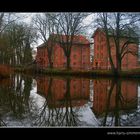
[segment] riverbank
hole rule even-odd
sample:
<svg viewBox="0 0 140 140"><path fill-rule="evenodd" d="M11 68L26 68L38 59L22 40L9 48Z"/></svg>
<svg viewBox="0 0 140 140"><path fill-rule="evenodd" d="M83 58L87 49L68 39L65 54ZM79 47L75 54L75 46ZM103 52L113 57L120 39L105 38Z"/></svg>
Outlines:
<svg viewBox="0 0 140 140"><path fill-rule="evenodd" d="M84 70L70 70L62 69L64 70L60 69L41 69L35 67L35 66L31 66L27 68L23 67L25 68L19 67L15 68L15 69L16 72L20 72L30 74L38 74L55 75L61 75L65 76L64 75L72 76L89 77L114 77L131 78L140 78L140 69L136 69L132 70L122 71L119 76L114 75L111 70L86 70L88 71Z"/></svg>
<svg viewBox="0 0 140 140"><path fill-rule="evenodd" d="M9 75L13 72L11 67L6 65L2 65L1 63L0 68L0 79L5 78L7 78L11 76Z"/></svg>

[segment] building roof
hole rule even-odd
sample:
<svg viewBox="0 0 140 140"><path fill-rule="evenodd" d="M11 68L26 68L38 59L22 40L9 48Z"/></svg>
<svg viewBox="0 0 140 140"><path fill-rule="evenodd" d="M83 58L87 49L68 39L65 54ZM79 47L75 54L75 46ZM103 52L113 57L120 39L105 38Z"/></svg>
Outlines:
<svg viewBox="0 0 140 140"><path fill-rule="evenodd" d="M98 31L100 31L104 33L105 32L101 29L103 28L97 28L92 35L91 38L93 38Z"/></svg>
<svg viewBox="0 0 140 140"><path fill-rule="evenodd" d="M75 35L73 40L73 44L79 45L84 44L82 45L87 45L91 43L89 41L85 36L81 35ZM51 40L52 37L56 39L52 39L55 40L55 42L60 42L66 43L67 41L66 42L67 38L65 35L52 34L54 35L49 35L51 36L47 39L50 40ZM37 48L41 48L45 47L45 43L42 43L42 44L37 47ZM59 36L61 40L62 41L59 41ZM67 37L70 38L70 36Z"/></svg>
<svg viewBox="0 0 140 140"><path fill-rule="evenodd" d="M122 38L138 38L138 34L134 31L130 29L126 29L122 31L121 30L120 34ZM101 32L105 33L105 30L102 28L97 28L94 32L92 36L91 37L93 38L97 32L97 31L101 31ZM108 30L109 36L113 36L113 30L110 29Z"/></svg>
<svg viewBox="0 0 140 140"><path fill-rule="evenodd" d="M75 35L73 39L73 44L90 44L89 40L88 39L87 40L85 36L81 35ZM59 36L61 40L66 43L68 38L69 40L71 37L72 36L60 35L56 35L55 36L59 38ZM53 35L53 36L54 36L54 35Z"/></svg>
<svg viewBox="0 0 140 140"><path fill-rule="evenodd" d="M43 43L38 46L36 47L39 48L44 48L45 47L45 43Z"/></svg>

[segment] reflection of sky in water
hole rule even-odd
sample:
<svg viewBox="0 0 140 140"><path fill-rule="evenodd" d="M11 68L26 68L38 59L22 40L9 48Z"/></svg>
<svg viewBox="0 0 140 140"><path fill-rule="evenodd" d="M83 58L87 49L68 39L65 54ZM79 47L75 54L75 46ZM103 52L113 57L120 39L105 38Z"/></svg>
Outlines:
<svg viewBox="0 0 140 140"><path fill-rule="evenodd" d="M45 98L39 94L37 92L37 82L34 78L32 81L32 84L28 101L29 109L26 109L26 110L25 114L24 112L21 118L16 117L10 109L6 113L6 111L1 115L2 120L8 125L6 126L17 127L24 127L38 126L37 122L39 122L38 119L40 114L42 113L43 107L47 102ZM90 80L90 90L89 101L85 102L83 105L79 106L75 107L77 106L72 107L73 114L77 116L77 126L92 127L101 127L104 120L104 116L97 117L94 113L92 109L93 107L95 91L93 83L93 80ZM137 108L134 108L128 111L124 110L120 110L119 113L119 121L122 126L139 126L140 124L140 86L138 86L138 93L137 98L138 96L138 101ZM65 115L66 109L66 107L52 108L51 109L47 107L45 108L45 112L42 116L44 115L45 118L48 118L49 111L54 111L54 113L53 115L56 116L56 112L55 111L61 110L63 112L59 115L61 119ZM106 121L106 126L113 126L113 125L115 122L115 118L116 117L112 116L112 112L109 112ZM21 83L21 94L24 90L25 86L25 82L24 79ZM56 117L52 118L52 122L50 121L55 127L56 124L56 127L59 123L59 121L54 125L53 122L55 118ZM15 90L17 86L17 79L15 79ZM69 106L67 111L69 111L70 113L71 109ZM65 120L62 126L65 126L66 123ZM46 126L47 128L47 125L44 124L39 126ZM40 117L40 120L43 121L43 119L44 118ZM1 111L1 107L0 109Z"/></svg>
<svg viewBox="0 0 140 140"><path fill-rule="evenodd" d="M140 99L140 86L138 86L138 96Z"/></svg>
<svg viewBox="0 0 140 140"><path fill-rule="evenodd" d="M6 126L13 127L17 127L17 126L21 127L25 126L26 127L34 126L34 122L36 121L36 116L43 110L40 110L42 106L43 106L45 102L45 98L37 94L37 85L36 80L33 80L32 85L32 90L31 88L29 99L29 103L30 111L23 115L22 118L19 118L15 117L11 111L2 116L3 121L8 125ZM91 106L91 102L89 102L89 103L79 107L73 107L73 112L77 112L75 113L78 114L78 119L81 121L78 124L78 126L83 126L87 127L90 126L94 126L94 127L98 126L98 122L92 111L90 107ZM61 108L63 110L63 114L62 114L63 116L66 111L66 108L65 107ZM23 92L24 85L25 87L24 82L21 84L21 88ZM48 109L46 109L46 118L48 114L47 113ZM91 100L93 100L93 98L91 96L94 94L92 93L90 97L92 98ZM16 84L14 85L18 86ZM67 109L70 110L70 108ZM16 79L15 82L16 83ZM93 87L92 88L93 90Z"/></svg>
<svg viewBox="0 0 140 140"><path fill-rule="evenodd" d="M94 127L98 126L98 122L89 105L90 104L85 104L84 106L78 107L73 107L73 111L75 112L76 111L78 113L80 122L79 125L80 126L86 126L84 127L89 126L94 126ZM33 88L35 89L32 89L30 96L31 99L32 97L32 102L36 103L34 104L34 108L35 106L37 110L38 109L44 104L45 100L43 97L38 94L36 94L36 87ZM61 108L63 109L63 112L67 111L66 110L65 108ZM70 111L70 108L69 109Z"/></svg>
<svg viewBox="0 0 140 140"><path fill-rule="evenodd" d="M138 84L138 109L140 109L140 86Z"/></svg>

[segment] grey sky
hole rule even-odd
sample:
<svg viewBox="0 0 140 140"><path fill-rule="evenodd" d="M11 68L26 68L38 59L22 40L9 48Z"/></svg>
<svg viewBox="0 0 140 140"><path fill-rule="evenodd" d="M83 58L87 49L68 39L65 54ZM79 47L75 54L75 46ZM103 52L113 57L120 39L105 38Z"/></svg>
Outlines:
<svg viewBox="0 0 140 140"><path fill-rule="evenodd" d="M25 16L24 20L23 18L22 21L27 23L30 24L31 22L32 17L37 14L42 14L40 13L16 13L22 16ZM84 24L87 25L89 25L94 19L94 14L89 15L84 21ZM86 30L86 35L89 40L94 31L94 29L90 27L89 26ZM36 48L38 45L39 45L43 43L42 40L38 39L38 43L32 47Z"/></svg>

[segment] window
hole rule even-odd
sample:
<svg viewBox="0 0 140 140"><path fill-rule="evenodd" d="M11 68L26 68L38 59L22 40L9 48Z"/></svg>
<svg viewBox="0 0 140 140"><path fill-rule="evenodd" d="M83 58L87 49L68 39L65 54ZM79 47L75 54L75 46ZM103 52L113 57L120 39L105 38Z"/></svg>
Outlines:
<svg viewBox="0 0 140 140"><path fill-rule="evenodd" d="M99 53L97 53L97 58L99 58Z"/></svg>
<svg viewBox="0 0 140 140"><path fill-rule="evenodd" d="M95 63L96 69L98 66L98 62ZM96 82L96 84L97 84L97 83Z"/></svg>
<svg viewBox="0 0 140 140"><path fill-rule="evenodd" d="M86 56L84 54L83 56L83 60L85 60Z"/></svg>
<svg viewBox="0 0 140 140"><path fill-rule="evenodd" d="M73 88L76 89L76 85L74 85Z"/></svg>
<svg viewBox="0 0 140 140"><path fill-rule="evenodd" d="M103 58L103 53L101 53L101 58Z"/></svg>
<svg viewBox="0 0 140 140"><path fill-rule="evenodd" d="M98 43L100 40L100 36L98 36Z"/></svg>
<svg viewBox="0 0 140 140"><path fill-rule="evenodd" d="M97 50L99 50L99 45L97 45Z"/></svg>
<svg viewBox="0 0 140 140"><path fill-rule="evenodd" d="M100 62L100 65L103 66L103 62Z"/></svg>
<svg viewBox="0 0 140 140"><path fill-rule="evenodd" d="M82 90L82 94L85 94L85 90Z"/></svg>
<svg viewBox="0 0 140 140"><path fill-rule="evenodd" d="M84 52L85 50L86 52L86 48L85 47L82 48Z"/></svg>
<svg viewBox="0 0 140 140"><path fill-rule="evenodd" d="M76 59L76 55L73 55L73 58Z"/></svg>
<svg viewBox="0 0 140 140"><path fill-rule="evenodd" d="M103 41L103 37L101 35L101 43Z"/></svg>
<svg viewBox="0 0 140 140"><path fill-rule="evenodd" d="M103 50L103 45L101 45L101 50Z"/></svg>

